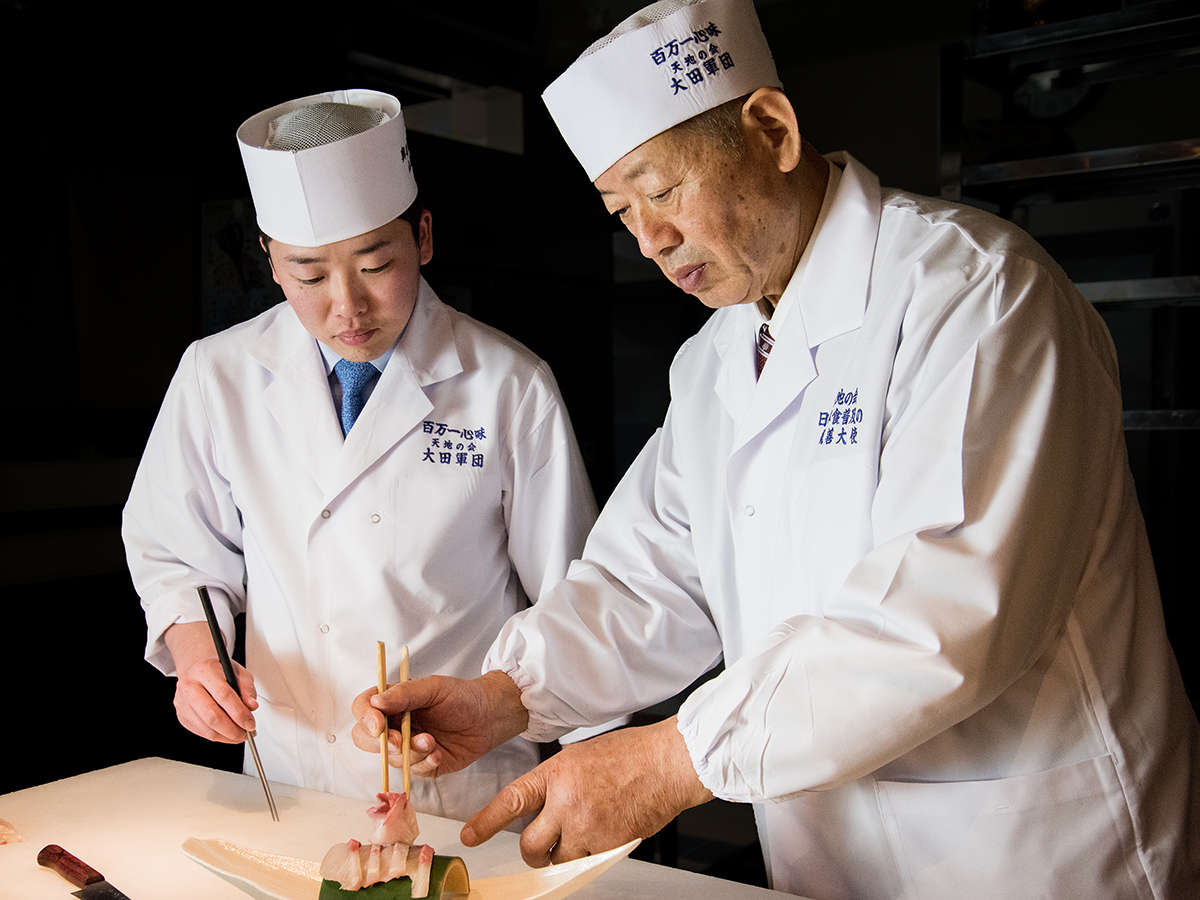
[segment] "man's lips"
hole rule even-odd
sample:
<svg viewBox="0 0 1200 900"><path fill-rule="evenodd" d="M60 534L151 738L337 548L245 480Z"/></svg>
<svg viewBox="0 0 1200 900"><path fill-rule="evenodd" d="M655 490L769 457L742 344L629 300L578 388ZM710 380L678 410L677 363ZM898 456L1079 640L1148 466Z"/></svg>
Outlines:
<svg viewBox="0 0 1200 900"><path fill-rule="evenodd" d="M686 292L692 292L698 288L703 278L706 267L705 263L686 265L678 268L672 272L671 277L680 288Z"/></svg>
<svg viewBox="0 0 1200 900"><path fill-rule="evenodd" d="M367 343L372 337L378 329L362 329L364 330L346 331L338 334L338 339L345 344L352 346L357 346Z"/></svg>

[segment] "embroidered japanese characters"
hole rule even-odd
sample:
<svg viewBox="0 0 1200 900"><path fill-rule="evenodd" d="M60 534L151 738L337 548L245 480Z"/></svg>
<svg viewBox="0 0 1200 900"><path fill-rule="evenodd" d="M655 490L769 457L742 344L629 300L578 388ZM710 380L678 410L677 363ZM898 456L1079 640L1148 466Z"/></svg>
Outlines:
<svg viewBox="0 0 1200 900"><path fill-rule="evenodd" d="M665 66L670 76L670 85L674 95L689 89L689 83L693 86L702 84L705 80L735 66L731 52L722 52L715 40L721 33L720 28L710 20L706 26L695 30L688 36L670 40L651 51L650 56L655 66Z"/></svg>
<svg viewBox="0 0 1200 900"><path fill-rule="evenodd" d="M825 445L839 444L849 446L858 444L859 426L863 420L863 411L858 406L858 388L851 390L839 390L831 409L818 411L818 444Z"/></svg>
<svg viewBox="0 0 1200 900"><path fill-rule="evenodd" d="M423 433L432 436L429 444L425 449L421 460L436 465L452 465L477 468L483 468L485 459L483 444L488 435L485 427L471 428L451 428L445 423L426 420L423 424Z"/></svg>

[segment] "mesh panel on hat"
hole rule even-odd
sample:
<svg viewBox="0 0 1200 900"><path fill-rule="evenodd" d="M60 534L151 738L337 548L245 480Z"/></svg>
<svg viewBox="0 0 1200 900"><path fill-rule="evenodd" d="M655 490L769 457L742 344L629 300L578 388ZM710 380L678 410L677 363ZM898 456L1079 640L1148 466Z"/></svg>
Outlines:
<svg viewBox="0 0 1200 900"><path fill-rule="evenodd" d="M604 36L595 41L581 54L581 58L588 56L602 49L624 34L662 20L684 8L704 1L702 0L657 0L625 19Z"/></svg>
<svg viewBox="0 0 1200 900"><path fill-rule="evenodd" d="M304 106L281 115L270 124L265 147L278 150L298 151L329 144L366 131L380 124L387 117L383 110L375 108L335 102L321 102Z"/></svg>

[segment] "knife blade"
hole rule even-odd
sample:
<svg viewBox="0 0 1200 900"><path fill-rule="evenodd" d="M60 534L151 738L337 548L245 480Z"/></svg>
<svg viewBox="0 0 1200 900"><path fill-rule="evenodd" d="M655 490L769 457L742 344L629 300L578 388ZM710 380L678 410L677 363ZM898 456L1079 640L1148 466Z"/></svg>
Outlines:
<svg viewBox="0 0 1200 900"><path fill-rule="evenodd" d="M125 894L106 881L103 875L86 863L56 844L50 844L40 850L37 857L38 864L50 869L81 890L70 892L73 896L86 900L131 900Z"/></svg>

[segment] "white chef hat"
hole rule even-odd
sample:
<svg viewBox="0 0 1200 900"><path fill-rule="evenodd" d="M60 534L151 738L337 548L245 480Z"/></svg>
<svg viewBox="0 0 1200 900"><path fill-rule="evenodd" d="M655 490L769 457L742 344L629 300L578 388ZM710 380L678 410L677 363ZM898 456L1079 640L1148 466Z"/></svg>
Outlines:
<svg viewBox="0 0 1200 900"><path fill-rule="evenodd" d="M698 114L764 86L782 86L751 0L660 0L632 15L590 47L541 95L564 138L592 181L639 144Z"/></svg>
<svg viewBox="0 0 1200 900"><path fill-rule="evenodd" d="M384 225L406 211L417 195L400 102L389 94L368 90L344 90L308 96L274 106L247 119L237 130L237 138L261 231L276 240L299 246L319 246L362 234Z"/></svg>

